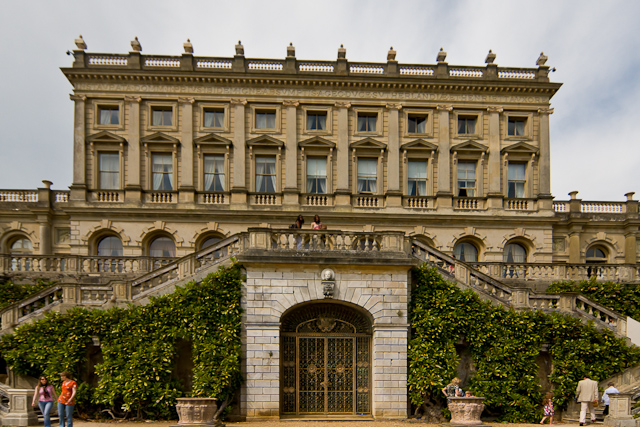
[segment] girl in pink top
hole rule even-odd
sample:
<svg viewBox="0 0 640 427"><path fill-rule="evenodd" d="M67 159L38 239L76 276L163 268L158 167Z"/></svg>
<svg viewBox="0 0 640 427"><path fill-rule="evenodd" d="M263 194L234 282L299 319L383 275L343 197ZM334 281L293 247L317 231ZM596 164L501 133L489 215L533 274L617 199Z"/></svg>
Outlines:
<svg viewBox="0 0 640 427"><path fill-rule="evenodd" d="M37 399L38 405L44 417L44 427L51 427L50 416L50 412L54 402L57 398L53 385L49 384L47 379L45 376L41 376L37 385L36 386L32 402L32 406L36 406L36 397Z"/></svg>

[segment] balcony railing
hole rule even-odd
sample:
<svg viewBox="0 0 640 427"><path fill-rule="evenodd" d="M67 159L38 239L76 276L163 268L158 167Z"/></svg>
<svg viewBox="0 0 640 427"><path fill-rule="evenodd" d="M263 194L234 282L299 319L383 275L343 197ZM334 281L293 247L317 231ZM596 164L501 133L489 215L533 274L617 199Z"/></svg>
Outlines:
<svg viewBox="0 0 640 427"><path fill-rule="evenodd" d="M529 281L535 281L541 283L548 283L566 280L578 281L594 279L598 281L615 281L632 282L640 279L640 269L637 265L614 264L580 264L558 263L517 263L495 262L469 262L468 264L477 270L496 278Z"/></svg>

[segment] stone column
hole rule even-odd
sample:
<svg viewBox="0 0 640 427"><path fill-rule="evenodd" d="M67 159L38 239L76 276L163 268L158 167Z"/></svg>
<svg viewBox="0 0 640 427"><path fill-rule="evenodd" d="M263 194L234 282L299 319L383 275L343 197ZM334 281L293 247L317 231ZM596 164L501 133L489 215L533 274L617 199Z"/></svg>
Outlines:
<svg viewBox="0 0 640 427"><path fill-rule="evenodd" d="M538 199L542 199L538 202L541 209L552 209L552 197L550 189L550 140L549 119L549 115L553 113L553 109L549 108L543 108L538 110L539 116L539 156L538 167L539 187Z"/></svg>
<svg viewBox="0 0 640 427"><path fill-rule="evenodd" d="M502 208L503 201L502 184L500 169L501 157L500 122L500 114L504 110L500 107L488 107L489 117L489 136L488 134L489 144L488 175L489 186L487 195L490 208Z"/></svg>
<svg viewBox="0 0 640 427"><path fill-rule="evenodd" d="M582 226L576 225L572 225L569 234L569 263L581 263L580 250L580 235L582 230Z"/></svg>
<svg viewBox="0 0 640 427"><path fill-rule="evenodd" d="M193 203L195 198L194 175L193 165L194 161L193 146L193 105L195 101L193 98L179 98L178 100L182 108L181 133L181 139L180 162L181 168L179 182L179 201L182 203Z"/></svg>
<svg viewBox="0 0 640 427"><path fill-rule="evenodd" d="M85 102L87 97L83 95L71 95L70 98L75 101L74 116L74 126L73 167L73 181L70 187L70 199L74 201L86 201L86 150L85 139L86 135L85 114Z"/></svg>
<svg viewBox="0 0 640 427"><path fill-rule="evenodd" d="M283 201L285 205L299 205L299 194L297 168L298 165L297 160L297 108L299 105L299 101L289 100L283 103L286 109L286 125L285 166L285 183L283 193L284 200Z"/></svg>
<svg viewBox="0 0 640 427"><path fill-rule="evenodd" d="M125 98L125 102L128 103L129 113L128 133L127 156L127 166L125 180L125 200L128 202L140 202L141 198L140 161L141 161L140 148L140 109L141 97L129 96Z"/></svg>
<svg viewBox="0 0 640 427"><path fill-rule="evenodd" d="M236 205L245 206L247 202L246 171L245 166L246 149L245 122L245 106L247 103L246 99L232 99L231 102L234 108L234 137L233 142L234 172L231 184L231 204Z"/></svg>
<svg viewBox="0 0 640 427"><path fill-rule="evenodd" d="M349 121L348 112L351 104L347 102L337 102L335 105L338 110L337 125L337 170L336 195L336 206L351 206L351 194L349 188L349 135L348 131L349 127Z"/></svg>
<svg viewBox="0 0 640 427"><path fill-rule="evenodd" d="M397 206L398 207L402 205L402 193L400 185L399 162L400 126L399 110L402 108L402 104L387 104L386 107L388 111L388 136L387 183L386 202L389 207Z"/></svg>
<svg viewBox="0 0 640 427"><path fill-rule="evenodd" d="M242 385L241 412L247 421L278 420L279 416L280 404L279 400L280 394L279 374L280 358L280 327L278 322L273 324L245 322L246 339L245 364L244 368L246 381ZM249 315L247 317L257 317Z"/></svg>
<svg viewBox="0 0 640 427"><path fill-rule="evenodd" d="M50 255L52 247L51 242L51 218L49 214L38 215L39 231L39 255Z"/></svg>
<svg viewBox="0 0 640 427"><path fill-rule="evenodd" d="M453 194L451 188L451 166L450 168L451 157L450 150L451 148L450 113L453 109L451 105L439 105L437 108L439 117L438 136L439 142L438 165L438 181L437 202L440 207L451 207Z"/></svg>
<svg viewBox="0 0 640 427"><path fill-rule="evenodd" d="M625 263L630 264L636 264L637 256L637 240L638 226L626 226L625 229Z"/></svg>
<svg viewBox="0 0 640 427"><path fill-rule="evenodd" d="M372 380L374 392L372 396L372 413L374 418L395 419L407 419L407 359L408 325L398 324L386 324L373 327L373 337Z"/></svg>

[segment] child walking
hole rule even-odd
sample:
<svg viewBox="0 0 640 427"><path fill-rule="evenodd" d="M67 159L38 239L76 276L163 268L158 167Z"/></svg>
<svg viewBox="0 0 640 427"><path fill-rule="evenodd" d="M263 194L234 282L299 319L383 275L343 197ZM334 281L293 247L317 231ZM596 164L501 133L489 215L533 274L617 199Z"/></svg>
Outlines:
<svg viewBox="0 0 640 427"><path fill-rule="evenodd" d="M553 393L551 392L547 392L543 401L544 409L544 415L541 421L540 420L540 424L544 424L545 420L549 417L549 424L553 424L554 407L553 406Z"/></svg>

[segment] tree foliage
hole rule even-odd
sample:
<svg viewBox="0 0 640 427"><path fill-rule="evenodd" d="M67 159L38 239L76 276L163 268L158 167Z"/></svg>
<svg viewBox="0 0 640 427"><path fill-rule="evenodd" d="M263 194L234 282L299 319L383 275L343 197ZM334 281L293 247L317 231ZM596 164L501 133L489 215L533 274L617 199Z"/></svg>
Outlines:
<svg viewBox="0 0 640 427"><path fill-rule="evenodd" d="M475 394L484 397L487 411L498 416L499 421L516 422L536 422L541 415L542 396L536 359L545 343L553 360L553 370L549 378L553 385L555 405L563 410L573 397L578 380L588 373L595 379L602 380L640 362L640 348L627 346L625 341L615 337L610 330L599 331L591 324L583 324L577 319L558 313L548 315L538 311L518 312L484 302L471 290L463 291L443 279L436 270L424 265L415 270L417 285L412 294L411 311L412 337L409 348L409 396L414 405L437 402L444 408L446 401L440 390L455 376L459 361L455 348L456 343L464 341L471 353L475 370L468 386Z"/></svg>
<svg viewBox="0 0 640 427"><path fill-rule="evenodd" d="M180 338L192 342L193 372L193 396L216 397L222 401L231 399L240 383L241 274L238 265L211 274L199 283L190 283L171 294L152 299L148 305L106 311L75 308L63 314L49 311L44 319L18 327L14 334L3 336L0 342L0 355L16 373L33 376L44 374L59 386L58 373L64 370L77 374L85 367L88 344L94 336L100 340L103 362L94 367L99 379L98 387L93 388L86 384L79 384L78 404L93 405L98 409L107 408L153 418L175 417L175 399L184 393L179 382L171 375L177 355L176 344Z"/></svg>
<svg viewBox="0 0 640 427"><path fill-rule="evenodd" d="M36 293L53 285L54 283L40 278L34 285L26 284L22 285L13 283L12 281L0 282L0 309L1 309L9 305L22 300Z"/></svg>
<svg viewBox="0 0 640 427"><path fill-rule="evenodd" d="M627 285L622 283L610 282L597 282L595 276L590 280L586 280L578 282L572 281L553 282L546 291L550 293L571 292L577 292L596 302L617 312L633 318L640 321L640 289L636 286Z"/></svg>

